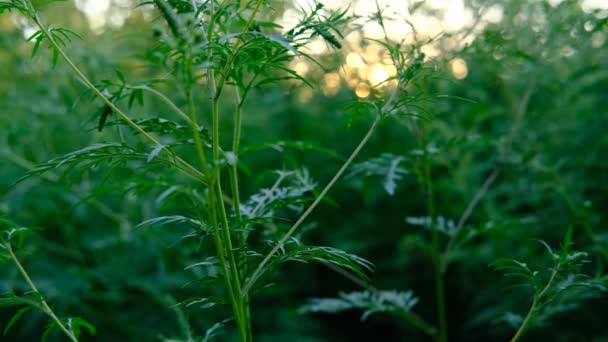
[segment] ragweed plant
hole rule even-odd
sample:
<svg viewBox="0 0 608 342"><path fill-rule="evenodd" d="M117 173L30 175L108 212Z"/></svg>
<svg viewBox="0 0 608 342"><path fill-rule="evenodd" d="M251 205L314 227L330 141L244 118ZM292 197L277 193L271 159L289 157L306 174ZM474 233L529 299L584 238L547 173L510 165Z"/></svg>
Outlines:
<svg viewBox="0 0 608 342"><path fill-rule="evenodd" d="M546 249L554 262L547 272L532 270L527 263L511 259L498 260L494 264L497 270L503 271L508 276L526 280L533 289L532 302L528 311L524 318L518 315L508 313L504 316L509 318L509 322L520 322L516 332L511 341L513 342L519 340L527 329L546 320L557 313L572 309L581 298L595 296L601 291L605 291L605 287L582 273L581 268L584 263L588 262L588 254L584 252L571 250L573 229L571 225L566 231L560 253L554 252L550 246L542 240L541 243Z"/></svg>
<svg viewBox="0 0 608 342"><path fill-rule="evenodd" d="M4 263L13 263L16 267L29 288L20 295L12 293L3 294L0 298L0 306L19 306L20 308L5 326L3 333L5 336L12 326L29 311L33 309L37 309L45 314L50 318L50 322L46 326L42 339L45 340L50 333L55 330L59 330L70 340L75 342L78 341L82 331L87 330L89 334L95 334L95 327L85 320L78 317L74 317L60 318L47 302L18 258L16 252L22 248L26 236L31 233L31 229L24 227L17 227L11 222L1 220L2 227L0 231L3 235L0 239L0 260Z"/></svg>
<svg viewBox="0 0 608 342"><path fill-rule="evenodd" d="M592 304L580 300L601 293L607 236L602 231L603 176L604 117L590 114L603 109L606 13L585 11L575 2L467 2L475 15L470 26L446 36L417 32L420 15L437 16L436 6L413 1L398 19L379 0L371 16L354 17L365 1L354 2L350 9L332 10L313 0L305 4L263 0L188 0L112 1L111 25L85 50L92 33L66 15L66 27L57 27L53 14L77 13L85 2L6 0L1 2L0 28L13 29L0 37L0 62L12 67L0 71L9 81L0 83L0 147L2 179L18 180L5 201L0 201L0 214L21 223L2 222L0 243L2 303L19 308L0 312L9 339L38 335L84 341L97 327L97 338L183 341L295 339L295 331L311 335L314 329L334 330L353 339L373 339L381 330L387 339L436 340L516 340L560 319L566 311ZM498 274L488 267L497 257L506 259L494 264L530 281L533 295L497 295ZM321 313L339 313L360 310L363 331L332 324L348 315L315 321ZM542 266L530 237L544 238L553 262L548 271ZM325 269L347 281L335 299ZM595 263L595 276L587 278L587 255L569 249L574 239ZM572 223L559 253L550 249ZM561 337L561 321L547 335ZM291 262L322 264L314 269ZM50 318L47 331L42 328L41 318ZM302 305L301 297L321 297ZM399 32L387 25L399 19ZM64 318L65 312L86 318ZM348 120L351 131L338 126ZM315 53L320 43L326 52Z"/></svg>
<svg viewBox="0 0 608 342"><path fill-rule="evenodd" d="M191 216L179 215L162 216L147 220L140 225L186 223L194 228L185 238L211 236L216 255L186 266L186 270L204 267L221 274L225 299L193 298L177 305L229 303L241 342L252 340L250 296L264 274L286 261L314 261L343 268L364 279L372 264L354 255L329 247L306 246L293 236L311 213L316 208L370 139L381 120L404 106L397 94L410 80L404 78L388 100L365 104L375 117L371 126L358 145L332 178L318 193L307 171L280 171L275 185L242 204L239 183L239 156L244 105L252 91L264 85L289 80L308 82L286 64L295 58L305 58L317 63L304 49L313 38L320 37L334 48L341 48L341 28L348 20L345 12L329 12L319 2L292 28L281 34L276 31L274 24L259 19L268 5L262 0L229 3L225 1L172 1L156 0L141 5L153 5L166 24L167 30L159 29L154 33L159 43L150 51L151 60L166 70L169 79L184 97L186 104L184 110L168 96L155 88L156 80L131 85L121 71L116 71L117 81L105 80L98 83L89 79L69 54L69 40L79 35L67 29L50 27L42 20L40 9L28 0L2 1L2 11L16 10L35 24L38 29L28 40L35 41L33 56L45 45L51 49L53 65L61 58L102 106L97 121L97 130L102 131L108 127L116 127L119 141L92 145L52 160L32 170L25 178L63 168L74 177L101 165L109 169L118 168L134 162L155 173L176 170L195 182L194 186L173 184L160 196L162 201L175 192L186 196L192 205ZM257 252L249 247L252 233L256 226L272 222L271 212L282 207L293 211L300 216L287 230L278 234L278 240L268 242L270 251ZM144 102L144 93L156 97L173 112L179 123L165 118L135 119L119 106L120 101L127 100L129 109ZM221 113L220 102L226 96L234 97L232 144L228 148L220 143L220 126L227 113ZM179 156L175 149L194 148L198 167ZM73 340L77 332L64 327L42 299L42 307ZM145 147L134 145L128 131L140 136ZM208 97L208 107L203 109L196 104L199 96ZM167 185L161 177L155 177L150 185ZM209 125L202 124L204 112ZM228 186L222 181L227 174Z"/></svg>

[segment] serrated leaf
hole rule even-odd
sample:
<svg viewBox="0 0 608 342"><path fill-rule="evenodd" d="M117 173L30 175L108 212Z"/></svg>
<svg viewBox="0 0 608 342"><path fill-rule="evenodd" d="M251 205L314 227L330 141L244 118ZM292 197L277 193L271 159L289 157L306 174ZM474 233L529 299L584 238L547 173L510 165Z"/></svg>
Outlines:
<svg viewBox="0 0 608 342"><path fill-rule="evenodd" d="M278 177L273 186L269 188L263 188L257 193L252 195L246 202L241 205L241 209L243 216L249 219L253 219L259 217L271 217L276 209L281 208L285 208L297 212L303 211L302 201L303 203L316 187L316 183L312 179L307 169L292 171L277 171Z"/></svg>
<svg viewBox="0 0 608 342"><path fill-rule="evenodd" d="M388 153L383 153L378 157L370 159L364 162L353 165L349 174L347 177L352 179L360 175L367 177L372 176L382 176L382 185L385 191L390 195L394 195L396 189L399 181L409 172L400 165L406 160L404 156L398 156Z"/></svg>
<svg viewBox="0 0 608 342"><path fill-rule="evenodd" d="M270 266L290 261L307 262L318 262L331 264L348 270L364 281L369 281L368 277L366 273L373 271L373 264L367 260L360 257L332 247L316 246L308 246L302 245L296 238L292 238L286 242L270 263Z"/></svg>
<svg viewBox="0 0 608 342"><path fill-rule="evenodd" d="M409 313L414 306L418 303L418 298L414 296L412 291L408 291L404 292L400 291L391 290L389 291L382 291L372 292L368 291L345 293L341 292L337 298L315 298L310 300L308 304L300 307L299 312L302 313L321 312L326 313L336 313L355 309L364 310L360 320L365 320L372 315L380 312Z"/></svg>

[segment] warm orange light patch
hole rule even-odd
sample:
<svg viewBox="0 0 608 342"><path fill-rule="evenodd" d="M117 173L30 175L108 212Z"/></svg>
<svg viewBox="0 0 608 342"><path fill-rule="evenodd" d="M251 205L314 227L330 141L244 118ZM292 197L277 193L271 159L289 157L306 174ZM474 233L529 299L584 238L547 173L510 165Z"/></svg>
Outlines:
<svg viewBox="0 0 608 342"><path fill-rule="evenodd" d="M356 95L360 98L365 98L369 96L370 92L370 88L368 84L364 83L360 83L356 86L355 91Z"/></svg>
<svg viewBox="0 0 608 342"><path fill-rule="evenodd" d="M451 71L455 78L460 79L465 79L468 74L468 68L466 63L463 59L459 58L455 58L457 59L453 59L450 63Z"/></svg>

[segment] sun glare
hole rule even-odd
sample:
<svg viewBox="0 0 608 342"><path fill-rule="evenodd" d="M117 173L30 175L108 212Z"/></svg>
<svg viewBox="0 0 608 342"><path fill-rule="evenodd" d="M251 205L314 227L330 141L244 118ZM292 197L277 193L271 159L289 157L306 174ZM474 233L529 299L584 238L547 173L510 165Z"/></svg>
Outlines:
<svg viewBox="0 0 608 342"><path fill-rule="evenodd" d="M468 74L468 68L466 63L463 59L459 58L454 58L450 63L450 65L452 73L456 79L465 79Z"/></svg>

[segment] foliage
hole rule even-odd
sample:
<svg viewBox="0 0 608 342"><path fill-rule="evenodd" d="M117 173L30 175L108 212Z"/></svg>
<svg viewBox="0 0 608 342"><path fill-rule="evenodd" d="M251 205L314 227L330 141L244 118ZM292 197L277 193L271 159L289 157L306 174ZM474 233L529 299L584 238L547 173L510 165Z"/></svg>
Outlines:
<svg viewBox="0 0 608 342"><path fill-rule="evenodd" d="M0 77L0 215L2 219L0 249L0 325L7 340L65 339L138 340L194 341L373 340L381 334L385 340L489 341L514 339L592 340L608 334L603 320L608 252L607 213L606 115L608 11L577 1L463 1L462 16L472 19L456 30L440 5L415 1L398 8L380 0L364 14L361 0L339 9L334 2L247 0L240 1L160 0L115 2L92 18L82 1L0 0ZM359 323L351 311L363 312Z"/></svg>

